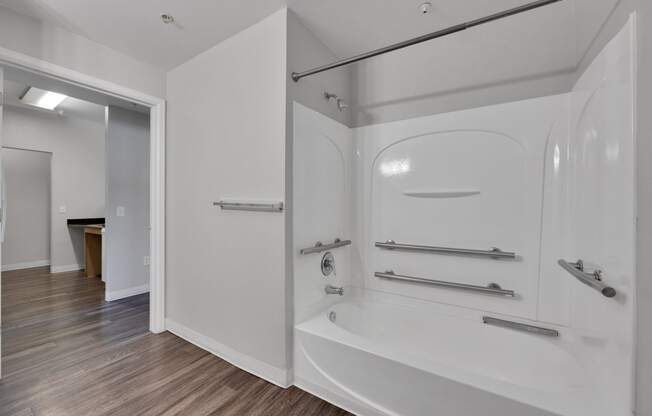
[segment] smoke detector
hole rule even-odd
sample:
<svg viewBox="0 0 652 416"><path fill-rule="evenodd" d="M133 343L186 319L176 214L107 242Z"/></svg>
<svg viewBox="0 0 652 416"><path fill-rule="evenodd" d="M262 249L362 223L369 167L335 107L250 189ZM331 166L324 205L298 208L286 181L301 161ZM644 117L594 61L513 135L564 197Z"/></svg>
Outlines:
<svg viewBox="0 0 652 416"><path fill-rule="evenodd" d="M161 19L165 24L170 24L174 22L174 18L171 14L167 14L165 13L160 15Z"/></svg>
<svg viewBox="0 0 652 416"><path fill-rule="evenodd" d="M430 2L424 2L419 6L419 10L422 15L425 15L430 13L432 9L432 3Z"/></svg>

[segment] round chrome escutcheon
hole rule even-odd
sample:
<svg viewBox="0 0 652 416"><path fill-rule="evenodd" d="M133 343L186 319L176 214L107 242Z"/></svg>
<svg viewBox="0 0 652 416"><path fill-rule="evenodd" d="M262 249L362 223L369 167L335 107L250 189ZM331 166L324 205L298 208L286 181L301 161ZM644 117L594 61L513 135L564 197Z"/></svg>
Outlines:
<svg viewBox="0 0 652 416"><path fill-rule="evenodd" d="M335 311L330 311L328 314L328 318L331 322L335 323L336 321L337 315Z"/></svg>

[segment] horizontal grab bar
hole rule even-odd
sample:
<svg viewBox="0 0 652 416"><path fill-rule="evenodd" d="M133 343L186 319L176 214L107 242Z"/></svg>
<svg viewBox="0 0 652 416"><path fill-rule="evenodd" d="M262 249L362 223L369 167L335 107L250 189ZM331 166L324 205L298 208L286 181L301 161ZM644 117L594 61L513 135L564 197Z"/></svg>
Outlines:
<svg viewBox="0 0 652 416"><path fill-rule="evenodd" d="M538 335L553 337L559 337L559 333L557 330L535 326L511 321L494 318L486 316L483 316L483 323L486 324L524 332L532 333Z"/></svg>
<svg viewBox="0 0 652 416"><path fill-rule="evenodd" d="M303 255L318 253L330 250L336 248L347 246L353 243L351 240L341 240L337 237L332 244L324 244L318 241L313 247L305 248L300 250L300 254Z"/></svg>
<svg viewBox="0 0 652 416"><path fill-rule="evenodd" d="M577 262L573 263L561 259L558 260L558 264L581 282L600 292L604 296L610 298L615 297L617 293L615 289L602 282L602 270L597 270L592 273L588 273L584 271L584 264L582 260L578 260Z"/></svg>
<svg viewBox="0 0 652 416"><path fill-rule="evenodd" d="M381 248L393 250L401 250L426 252L440 254L454 255L473 256L486 257L494 259L516 259L516 254L512 252L505 252L498 248L494 248L491 250L480 250L442 247L395 243L392 239L385 242L376 242L374 246Z"/></svg>
<svg viewBox="0 0 652 416"><path fill-rule="evenodd" d="M284 206L283 202L267 203L239 202L235 202L220 201L212 203L214 206L218 206L225 210L249 211L264 212L282 212Z"/></svg>
<svg viewBox="0 0 652 416"><path fill-rule="evenodd" d="M515 292L511 290L503 290L498 284L494 283L489 284L487 287L458 283L421 278L419 277L405 276L396 274L392 271L387 271L383 273L379 272L375 272L375 277L391 280L401 281L405 281L424 284L435 286L478 292L493 295L515 297Z"/></svg>

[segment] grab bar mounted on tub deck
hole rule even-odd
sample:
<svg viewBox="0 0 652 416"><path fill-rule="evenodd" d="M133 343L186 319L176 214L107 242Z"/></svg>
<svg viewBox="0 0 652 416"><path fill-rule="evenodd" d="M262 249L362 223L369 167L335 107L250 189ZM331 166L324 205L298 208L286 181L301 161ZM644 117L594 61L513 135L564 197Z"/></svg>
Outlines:
<svg viewBox="0 0 652 416"><path fill-rule="evenodd" d="M535 326L511 321L494 318L486 316L483 316L483 323L489 325L496 326L509 329L540 335L552 337L559 337L559 333L557 330Z"/></svg>
<svg viewBox="0 0 652 416"><path fill-rule="evenodd" d="M260 203L256 202L244 202L218 201L213 203L214 206L219 206L223 210L249 211L262 212L282 212L284 206L283 202Z"/></svg>
<svg viewBox="0 0 652 416"><path fill-rule="evenodd" d="M300 250L300 254L304 255L316 253L320 253L326 251L336 248L347 246L353 243L351 240L343 240L336 238L333 243L329 244L324 244L318 241L313 247L305 248Z"/></svg>
<svg viewBox="0 0 652 416"><path fill-rule="evenodd" d="M615 289L609 286L602 281L602 271L598 269L592 273L584 272L584 263L581 259L574 263L568 262L562 259L558 260L558 264L581 282L600 292L604 296L610 298L615 297L617 293Z"/></svg>
<svg viewBox="0 0 652 416"><path fill-rule="evenodd" d="M412 282L434 286L471 291L492 295L515 297L515 291L502 289L497 283L492 283L485 287L481 286L443 281L429 279L417 277L399 275L390 270L383 273L379 272L374 273L375 277L391 280Z"/></svg>
<svg viewBox="0 0 652 416"><path fill-rule="evenodd" d="M376 242L375 247L393 250L418 251L439 254L484 257L495 259L516 259L516 254L512 252L505 252L498 248L493 248L490 250L482 250L442 247L407 244L401 244L391 240L384 242Z"/></svg>

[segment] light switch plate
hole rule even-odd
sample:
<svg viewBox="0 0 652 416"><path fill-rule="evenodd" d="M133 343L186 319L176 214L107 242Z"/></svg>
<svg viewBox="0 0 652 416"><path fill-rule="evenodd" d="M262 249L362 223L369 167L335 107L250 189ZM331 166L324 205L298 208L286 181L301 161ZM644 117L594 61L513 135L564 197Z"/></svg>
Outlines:
<svg viewBox="0 0 652 416"><path fill-rule="evenodd" d="M116 210L116 215L119 217L124 217L125 215L125 207L121 206L118 206Z"/></svg>

